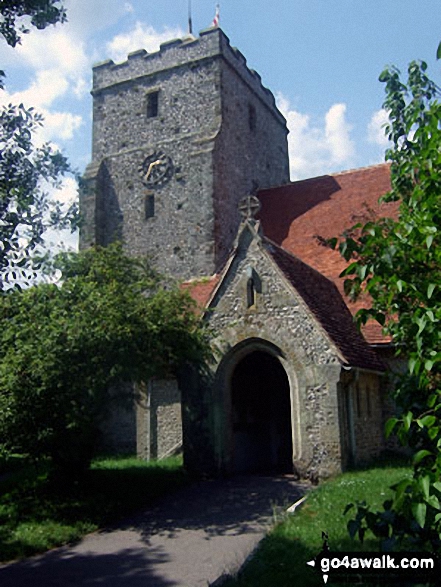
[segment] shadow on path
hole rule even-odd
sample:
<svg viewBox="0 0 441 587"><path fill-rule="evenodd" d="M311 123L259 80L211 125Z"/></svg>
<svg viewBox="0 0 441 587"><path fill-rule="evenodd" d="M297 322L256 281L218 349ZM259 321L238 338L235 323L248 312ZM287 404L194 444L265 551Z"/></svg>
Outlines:
<svg viewBox="0 0 441 587"><path fill-rule="evenodd" d="M159 505L142 514L127 520L121 527L128 528L136 526L147 543L151 535L162 535L168 538L176 537L182 530L197 530L203 532L205 539L223 535L233 536L249 532L259 532L274 521L274 514L279 514L304 494L307 486L295 482L292 476L267 477L261 476L242 476L224 480L204 481L193 485L161 501Z"/></svg>
<svg viewBox="0 0 441 587"><path fill-rule="evenodd" d="M236 570L259 542L274 519L274 513L284 510L305 493L308 486L297 484L291 476L274 477L249 476L200 482L162 499L147 511L133 516L116 526L90 535L74 546L57 549L41 556L0 567L0 587L28 587L32 586L57 587L101 586L110 587L205 587L224 573Z"/></svg>

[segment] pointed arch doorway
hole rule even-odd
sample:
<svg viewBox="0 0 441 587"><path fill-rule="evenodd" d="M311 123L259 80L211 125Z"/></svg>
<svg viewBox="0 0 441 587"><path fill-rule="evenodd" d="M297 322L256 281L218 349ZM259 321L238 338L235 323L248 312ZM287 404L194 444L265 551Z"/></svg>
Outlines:
<svg viewBox="0 0 441 587"><path fill-rule="evenodd" d="M233 369L230 386L231 398L232 466L233 472L240 473L262 472L267 473L290 473L293 469L293 451L291 413L290 388L288 377L284 368L277 357L263 350L253 350L240 359Z"/></svg>

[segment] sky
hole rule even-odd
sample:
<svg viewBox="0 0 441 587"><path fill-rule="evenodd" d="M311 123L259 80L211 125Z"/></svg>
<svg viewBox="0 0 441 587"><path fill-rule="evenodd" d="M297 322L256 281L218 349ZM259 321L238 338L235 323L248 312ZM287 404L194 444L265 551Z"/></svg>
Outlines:
<svg viewBox="0 0 441 587"><path fill-rule="evenodd" d="M248 65L260 73L264 85L271 89L288 124L291 179L295 180L383 162L387 145L382 127L386 119L382 106L384 89L378 78L385 65L396 65L404 74L410 61L423 58L428 64L430 77L441 85L441 62L435 60L436 50L441 37L441 0L239 0L220 0L220 25L232 44L240 49L247 59ZM5 91L0 92L0 104L17 103L33 106L43 114L45 123L35 141L51 141L66 155L77 170L83 172L91 157L91 69L93 64L110 58L117 62L124 61L129 52L143 48L150 52L158 50L161 42L187 35L189 0L64 0L69 22L25 35L20 46L13 49L0 41L0 68L7 72ZM215 12L216 0L191 0L193 34L211 26ZM64 182L59 199L71 202L76 196L76 183L70 178ZM75 246L76 238L64 236L67 245Z"/></svg>

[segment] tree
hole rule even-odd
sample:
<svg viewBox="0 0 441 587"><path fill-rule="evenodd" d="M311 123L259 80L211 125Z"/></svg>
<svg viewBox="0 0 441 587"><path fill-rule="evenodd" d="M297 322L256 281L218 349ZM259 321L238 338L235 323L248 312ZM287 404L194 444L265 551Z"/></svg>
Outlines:
<svg viewBox="0 0 441 587"><path fill-rule="evenodd" d="M60 178L70 170L67 160L62 155L47 144L41 147L35 147L32 136L42 123L42 117L31 108L27 109L21 104L0 108L0 290L15 285L28 285L34 277L40 266L41 260L34 259L35 253L42 244L44 232L48 227L61 228L70 227L76 229L78 218L77 206L73 206L64 211L60 203L49 197L44 187L48 188L58 186ZM40 29L57 22L63 22L66 18L65 10L58 0L5 0L0 3L0 33L9 45L14 46L20 42L20 35L30 31L25 21L30 21L30 25ZM2 77L5 72L0 72L0 88Z"/></svg>
<svg viewBox="0 0 441 587"><path fill-rule="evenodd" d="M353 227L351 236L340 242L339 247L345 259L352 262L344 272L346 292L356 299L362 292L370 294L371 308L360 312L358 317L361 323L372 317L383 325L386 333L391 335L399 356L406 357L408 369L398 383L395 398L399 413L387 423L386 434L395 431L401 442L413 448L413 478L395 486L393 499L385 502L383 512L371 512L366 504L359 505L357 517L349 523L350 534L362 536L367 528L382 538L385 549L401 545L439 548L441 535L441 317L441 105L437 100L439 90L426 74L427 66L423 61L409 64L407 84L403 82L399 71L394 67L386 69L379 78L386 88L384 107L390 116L385 131L393 146L385 155L391 166L392 189L383 200L399 202L398 220L388 218Z"/></svg>
<svg viewBox="0 0 441 587"><path fill-rule="evenodd" d="M206 338L190 297L177 289L166 287L159 277L145 264L124 255L119 244L107 248L63 255L58 263L63 272L63 285L41 284L23 291L13 291L0 297L0 317L2 324L0 335L0 435L4 450L15 450L29 455L35 459L49 458L60 469L73 471L82 469L88 465L94 449L100 422L105 413L110 388L124 382L143 382L152 377L173 374L187 361L203 360L206 350Z"/></svg>

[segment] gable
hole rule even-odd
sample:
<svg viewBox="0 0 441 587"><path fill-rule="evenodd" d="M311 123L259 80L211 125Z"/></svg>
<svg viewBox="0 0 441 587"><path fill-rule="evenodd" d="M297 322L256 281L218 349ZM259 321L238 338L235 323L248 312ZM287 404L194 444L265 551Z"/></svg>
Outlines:
<svg viewBox="0 0 441 587"><path fill-rule="evenodd" d="M316 363L321 364L333 362L379 371L383 370L382 364L358 332L352 318L335 286L316 271L255 232L254 228L246 222L239 236L238 246L219 283L209 306L208 321L216 331L222 333L232 327L243 339L252 336L266 336L268 340L281 341L294 346ZM250 279L255 279L256 303L250 306L247 288Z"/></svg>

